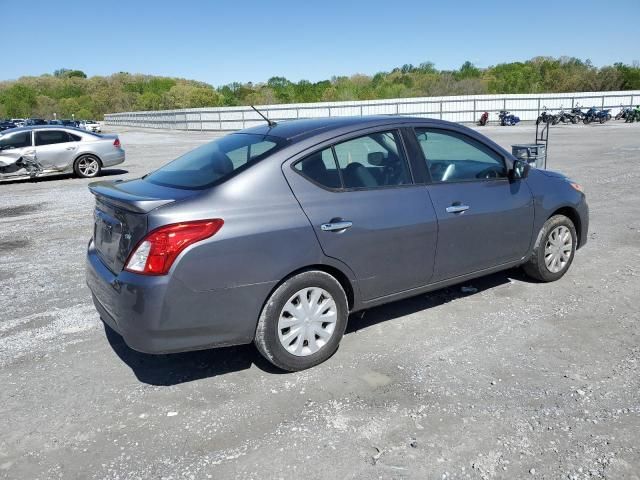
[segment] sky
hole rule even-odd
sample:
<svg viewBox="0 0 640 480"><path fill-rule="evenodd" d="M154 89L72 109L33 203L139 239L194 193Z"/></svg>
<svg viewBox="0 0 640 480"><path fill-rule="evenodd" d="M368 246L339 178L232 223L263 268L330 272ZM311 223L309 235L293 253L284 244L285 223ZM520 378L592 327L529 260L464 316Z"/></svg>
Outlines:
<svg viewBox="0 0 640 480"><path fill-rule="evenodd" d="M210 1L180 0L107 0L99 2L87 0L0 0L1 33L4 40L0 80L50 73L59 68L80 69L88 75L107 75L121 71L178 77L202 81L217 86L232 82L263 82L273 76L283 76L293 81L330 79L333 75L372 74L409 63L416 65L430 60L439 69L457 69L466 59L480 67L529 59L535 56L571 56L590 60L598 66L619 62L630 63L640 60L640 40L627 38L640 16L640 0L525 1L461 0L438 1L422 0L349 1L275 0Z"/></svg>

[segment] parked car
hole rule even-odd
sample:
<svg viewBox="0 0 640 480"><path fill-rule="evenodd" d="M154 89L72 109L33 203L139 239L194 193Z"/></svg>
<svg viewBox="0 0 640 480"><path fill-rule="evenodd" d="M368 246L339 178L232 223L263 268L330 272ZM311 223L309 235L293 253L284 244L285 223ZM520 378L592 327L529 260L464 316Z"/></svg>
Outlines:
<svg viewBox="0 0 640 480"><path fill-rule="evenodd" d="M25 122L25 120L20 118L14 118L10 120L10 122L15 124L18 127L24 126Z"/></svg>
<svg viewBox="0 0 640 480"><path fill-rule="evenodd" d="M99 176L103 167L108 167L123 163L125 159L125 153L117 135L99 135L73 128L54 126L39 126L35 127L23 127L5 131L0 136L0 180L38 177L52 174L73 173L80 177L91 178Z"/></svg>
<svg viewBox="0 0 640 480"><path fill-rule="evenodd" d="M61 120L55 119L51 119L53 120L49 120L48 123L50 125L63 125L63 122Z"/></svg>
<svg viewBox="0 0 640 480"><path fill-rule="evenodd" d="M24 125L25 126L35 126L46 125L48 124L46 120L37 118L30 118L25 120Z"/></svg>
<svg viewBox="0 0 640 480"><path fill-rule="evenodd" d="M77 128L77 124L76 124L75 120L69 119L62 119L61 121L64 126L68 127Z"/></svg>
<svg viewBox="0 0 640 480"><path fill-rule="evenodd" d="M14 128L16 128L16 124L10 121L6 120L2 121L0 121L0 132L3 131Z"/></svg>
<svg viewBox="0 0 640 480"><path fill-rule="evenodd" d="M96 197L94 234L88 246L86 279L101 318L135 350L156 354L254 342L260 352L275 365L289 372L311 367L331 357L344 334L349 313L445 287L518 265L537 281L557 281L569 270L576 250L587 242L588 207L581 187L561 174L532 168L484 136L464 126L439 120L397 117L360 117L287 121L243 130L203 145L137 180L93 182L88 188Z"/></svg>
<svg viewBox="0 0 640 480"><path fill-rule="evenodd" d="M81 121L80 124L79 128L80 128L93 132L101 132L101 127L100 123L97 122L92 120L84 120L86 121Z"/></svg>

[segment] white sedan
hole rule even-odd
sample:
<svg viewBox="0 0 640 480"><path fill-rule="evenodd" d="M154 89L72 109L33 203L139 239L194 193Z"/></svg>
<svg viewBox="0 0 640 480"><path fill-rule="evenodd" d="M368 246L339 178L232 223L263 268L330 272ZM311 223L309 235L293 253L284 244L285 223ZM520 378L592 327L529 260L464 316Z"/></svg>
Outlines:
<svg viewBox="0 0 640 480"><path fill-rule="evenodd" d="M84 129L91 132L101 132L101 124L95 121L91 120L86 120L88 121L84 121L80 122L80 128Z"/></svg>

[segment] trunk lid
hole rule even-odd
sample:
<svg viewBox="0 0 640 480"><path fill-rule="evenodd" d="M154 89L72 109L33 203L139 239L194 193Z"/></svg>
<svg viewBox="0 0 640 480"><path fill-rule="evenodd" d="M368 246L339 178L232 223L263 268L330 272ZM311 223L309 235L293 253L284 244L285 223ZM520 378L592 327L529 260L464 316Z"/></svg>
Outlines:
<svg viewBox="0 0 640 480"><path fill-rule="evenodd" d="M148 213L157 208L193 195L193 191L169 188L152 184L141 179L127 181L105 181L95 182L89 185L89 189L96 198L96 204L94 212L94 226L93 239L96 250L103 262L113 273L118 274L122 270L129 255L133 249L146 234L148 229Z"/></svg>

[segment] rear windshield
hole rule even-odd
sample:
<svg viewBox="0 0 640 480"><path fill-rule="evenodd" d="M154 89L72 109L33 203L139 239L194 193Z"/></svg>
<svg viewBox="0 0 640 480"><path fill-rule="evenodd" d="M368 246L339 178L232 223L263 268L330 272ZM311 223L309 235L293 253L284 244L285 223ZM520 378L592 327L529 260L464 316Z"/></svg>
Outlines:
<svg viewBox="0 0 640 480"><path fill-rule="evenodd" d="M148 175L144 179L152 183L175 188L190 189L199 189L206 188L222 181L230 176L235 172L268 156L281 148L286 143L284 139L262 135L240 133L225 136L189 152Z"/></svg>

